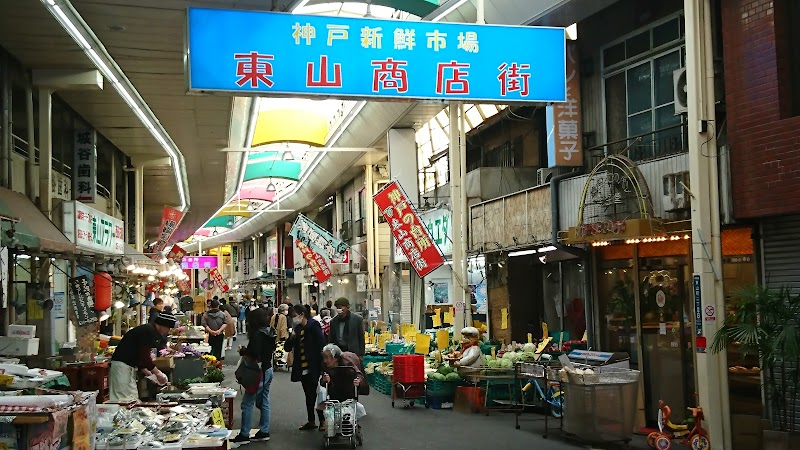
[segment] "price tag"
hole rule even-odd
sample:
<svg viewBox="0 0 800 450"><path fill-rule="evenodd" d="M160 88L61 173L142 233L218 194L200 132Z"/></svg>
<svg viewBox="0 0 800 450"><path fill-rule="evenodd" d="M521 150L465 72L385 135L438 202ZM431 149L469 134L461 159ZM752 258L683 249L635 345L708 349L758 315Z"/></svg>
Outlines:
<svg viewBox="0 0 800 450"><path fill-rule="evenodd" d="M212 420L214 425L219 425L217 426L225 427L224 419L222 411L220 408L214 408L212 411Z"/></svg>

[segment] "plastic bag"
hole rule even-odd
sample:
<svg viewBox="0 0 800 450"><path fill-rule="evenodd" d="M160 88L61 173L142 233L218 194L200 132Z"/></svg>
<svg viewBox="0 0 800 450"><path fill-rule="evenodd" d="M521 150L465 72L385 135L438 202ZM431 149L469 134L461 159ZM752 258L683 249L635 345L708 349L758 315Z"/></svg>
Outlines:
<svg viewBox="0 0 800 450"><path fill-rule="evenodd" d="M322 386L323 385L318 385L316 395L316 404L318 410L325 410L325 402L327 399L327 388Z"/></svg>
<svg viewBox="0 0 800 450"><path fill-rule="evenodd" d="M360 420L367 415L365 409L365 408L359 401L356 406L356 414L357 420Z"/></svg>

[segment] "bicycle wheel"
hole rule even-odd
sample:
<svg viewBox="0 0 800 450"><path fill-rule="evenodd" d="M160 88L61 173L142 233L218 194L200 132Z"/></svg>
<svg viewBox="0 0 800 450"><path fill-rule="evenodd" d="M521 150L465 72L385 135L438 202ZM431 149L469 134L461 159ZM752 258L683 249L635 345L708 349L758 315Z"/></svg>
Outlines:
<svg viewBox="0 0 800 450"><path fill-rule="evenodd" d="M550 405L550 410L552 415L557 418L561 418L563 411L563 397L561 391L557 391L551 390L549 393L548 400L547 400Z"/></svg>
<svg viewBox="0 0 800 450"><path fill-rule="evenodd" d="M710 442L706 436L702 435L696 435L691 438L690 443L690 448L693 450L710 450Z"/></svg>

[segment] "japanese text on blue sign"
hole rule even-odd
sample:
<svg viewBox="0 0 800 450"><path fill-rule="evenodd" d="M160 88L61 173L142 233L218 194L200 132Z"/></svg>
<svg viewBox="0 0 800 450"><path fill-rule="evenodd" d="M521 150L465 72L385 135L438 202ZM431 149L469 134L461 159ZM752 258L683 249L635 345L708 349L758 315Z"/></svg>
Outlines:
<svg viewBox="0 0 800 450"><path fill-rule="evenodd" d="M189 90L243 92L366 98L442 99L493 102L560 102L566 99L565 62L565 35L564 28L520 27L297 15L276 13L189 8Z"/></svg>
<svg viewBox="0 0 800 450"><path fill-rule="evenodd" d="M340 263L346 260L349 247L347 244L336 238L301 213L297 218L289 234L297 240L310 247L318 254L323 255L327 255L331 262Z"/></svg>

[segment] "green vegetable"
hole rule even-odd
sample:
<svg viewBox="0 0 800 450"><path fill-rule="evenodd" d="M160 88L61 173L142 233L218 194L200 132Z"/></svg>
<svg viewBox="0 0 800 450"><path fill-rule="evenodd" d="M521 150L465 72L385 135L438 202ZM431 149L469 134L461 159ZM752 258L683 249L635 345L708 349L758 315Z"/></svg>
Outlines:
<svg viewBox="0 0 800 450"><path fill-rule="evenodd" d="M430 378L437 381L444 381L446 380L446 376L440 373L436 372L430 374Z"/></svg>
<svg viewBox="0 0 800 450"><path fill-rule="evenodd" d="M512 368L514 364L511 359L504 359L506 358L499 360L499 368Z"/></svg>
<svg viewBox="0 0 800 450"><path fill-rule="evenodd" d="M458 373L454 372L452 372L445 376L445 381L458 381L461 379Z"/></svg>
<svg viewBox="0 0 800 450"><path fill-rule="evenodd" d="M206 373L205 378L206 382L213 383L223 382L225 376L221 369L216 368L210 368Z"/></svg>
<svg viewBox="0 0 800 450"><path fill-rule="evenodd" d="M523 352L535 352L536 348L536 345L532 343L526 343L523 347Z"/></svg>
<svg viewBox="0 0 800 450"><path fill-rule="evenodd" d="M442 365L438 368L437 372L443 375L447 375L453 372L454 372L454 370L451 366L447 365Z"/></svg>

